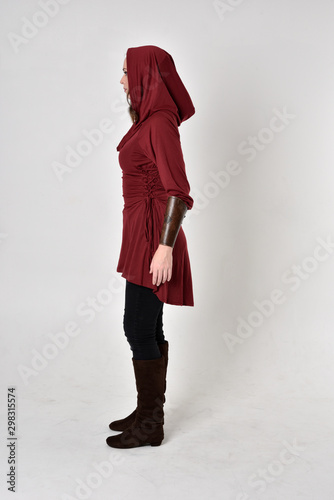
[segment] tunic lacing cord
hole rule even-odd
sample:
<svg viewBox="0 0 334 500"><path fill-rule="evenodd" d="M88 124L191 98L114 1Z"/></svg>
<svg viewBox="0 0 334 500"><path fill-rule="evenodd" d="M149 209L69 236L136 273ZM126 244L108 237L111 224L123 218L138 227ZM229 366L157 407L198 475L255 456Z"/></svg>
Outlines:
<svg viewBox="0 0 334 500"><path fill-rule="evenodd" d="M153 204L154 192L159 179L159 174L157 170L152 171L145 171L145 181L146 195L145 226L145 235L146 239L150 244L150 257L153 257L154 250L153 225Z"/></svg>

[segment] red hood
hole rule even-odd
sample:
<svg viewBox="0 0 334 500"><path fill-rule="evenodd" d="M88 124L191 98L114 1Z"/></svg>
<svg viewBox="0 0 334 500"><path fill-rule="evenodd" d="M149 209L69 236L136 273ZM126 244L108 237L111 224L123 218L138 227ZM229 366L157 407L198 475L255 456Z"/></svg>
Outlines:
<svg viewBox="0 0 334 500"><path fill-rule="evenodd" d="M164 50L156 46L148 45L128 49L126 54L127 62L127 70L130 98L132 106L139 116L138 122L134 123L117 147L118 152L136 130L139 125L154 112L163 110L167 110L173 113L176 117L178 125L189 118L195 113L195 108L189 95L178 74L172 57Z"/></svg>

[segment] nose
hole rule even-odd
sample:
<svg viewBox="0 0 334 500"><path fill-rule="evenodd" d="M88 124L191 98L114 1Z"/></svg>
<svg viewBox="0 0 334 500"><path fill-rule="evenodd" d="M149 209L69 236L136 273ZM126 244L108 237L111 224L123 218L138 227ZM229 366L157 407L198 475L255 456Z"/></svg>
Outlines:
<svg viewBox="0 0 334 500"><path fill-rule="evenodd" d="M123 84L124 75L123 75L120 81L121 84Z"/></svg>

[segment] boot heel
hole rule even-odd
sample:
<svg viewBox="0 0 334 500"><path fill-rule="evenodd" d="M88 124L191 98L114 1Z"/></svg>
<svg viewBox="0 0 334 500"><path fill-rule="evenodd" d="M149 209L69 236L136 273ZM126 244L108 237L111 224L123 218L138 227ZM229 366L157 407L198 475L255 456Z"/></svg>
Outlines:
<svg viewBox="0 0 334 500"><path fill-rule="evenodd" d="M157 442L151 443L150 442L151 446L160 446L162 442L162 440Z"/></svg>

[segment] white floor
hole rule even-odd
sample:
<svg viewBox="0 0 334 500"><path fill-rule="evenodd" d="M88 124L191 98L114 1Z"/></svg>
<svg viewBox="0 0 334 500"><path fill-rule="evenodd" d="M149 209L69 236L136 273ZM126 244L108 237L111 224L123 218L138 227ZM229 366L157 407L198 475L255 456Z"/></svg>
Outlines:
<svg viewBox="0 0 334 500"><path fill-rule="evenodd" d="M1 46L1 143L0 229L0 500L334 500L334 304L333 89L333 1L203 1L135 2L47 0L7 1L0 2L0 22L4 35ZM123 335L124 279L116 272L122 233L121 171L115 147L131 125L119 81L126 48L153 43L171 53L196 107L195 117L181 126L180 137L195 206L184 221L193 273L195 308L167 307L166 330L170 346L165 413L165 438L161 446L118 450L107 447L108 423L133 411L136 398L130 351ZM25 382L18 372L19 365L31 366L35 350L42 352L51 341L49 334L62 333L68 322L76 322L82 331ZM8 455L6 389L13 384L17 390L16 494L7 490ZM92 147L86 139L106 120L112 125L100 145ZM61 183L55 174L55 164L66 168ZM226 332L235 339L234 351L227 349Z"/></svg>
<svg viewBox="0 0 334 500"><path fill-rule="evenodd" d="M45 370L43 377L37 377L26 387L18 388L17 491L15 495L6 491L3 474L1 482L1 499L33 500L108 499L166 500L179 498L233 500L263 499L268 500L334 500L334 465L334 407L332 399L283 396L280 390L266 391L261 386L237 382L225 384L215 371L211 377L208 366L195 370L191 361L185 369L175 358L170 360L170 376L167 381L165 413L165 439L160 447L144 447L126 450L117 450L107 447L105 438L112 433L108 428L109 421L123 416L132 411L135 400L130 357L126 360L127 347L121 349L126 377L122 385L113 367L101 364L93 371L94 362L86 359L70 365L77 377L66 372L67 357L62 358L64 363ZM6 466L5 457L2 461L2 472ZM2 438L2 452L6 442Z"/></svg>

